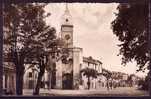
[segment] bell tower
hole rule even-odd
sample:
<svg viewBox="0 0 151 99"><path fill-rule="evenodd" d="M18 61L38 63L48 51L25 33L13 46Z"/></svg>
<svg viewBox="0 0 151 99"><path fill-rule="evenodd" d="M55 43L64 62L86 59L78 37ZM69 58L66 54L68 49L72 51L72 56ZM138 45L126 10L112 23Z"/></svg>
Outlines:
<svg viewBox="0 0 151 99"><path fill-rule="evenodd" d="M68 49L69 57L66 59L67 63L62 63L62 89L73 89L73 49L72 51L73 47L73 28L72 17L69 11L67 3L66 6L65 11L62 17L61 30L61 39L63 40L64 44L63 48L64 47L66 49Z"/></svg>
<svg viewBox="0 0 151 99"><path fill-rule="evenodd" d="M66 7L64 15L62 16L61 31L61 37L65 44L64 47L67 48L72 48L73 46L73 28L72 17L69 11L68 6L66 3Z"/></svg>
<svg viewBox="0 0 151 99"><path fill-rule="evenodd" d="M66 3L65 11L62 17L60 18L62 18L61 27L61 39L63 40L64 44L63 43L63 48L68 49L68 51L69 55L67 59L65 59L65 62L61 61L61 60L57 62L56 69L56 88L65 89L74 89L78 88L79 84L80 74L80 66L82 63L81 58L82 60L82 48L74 47L73 44L73 22L72 17L68 8L68 6Z"/></svg>

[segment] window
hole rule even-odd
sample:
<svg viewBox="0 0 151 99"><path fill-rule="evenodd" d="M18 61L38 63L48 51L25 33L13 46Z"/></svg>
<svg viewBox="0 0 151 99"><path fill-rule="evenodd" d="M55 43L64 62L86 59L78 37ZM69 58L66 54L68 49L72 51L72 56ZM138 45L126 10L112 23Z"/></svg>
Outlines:
<svg viewBox="0 0 151 99"><path fill-rule="evenodd" d="M32 72L29 72L29 78L32 77Z"/></svg>

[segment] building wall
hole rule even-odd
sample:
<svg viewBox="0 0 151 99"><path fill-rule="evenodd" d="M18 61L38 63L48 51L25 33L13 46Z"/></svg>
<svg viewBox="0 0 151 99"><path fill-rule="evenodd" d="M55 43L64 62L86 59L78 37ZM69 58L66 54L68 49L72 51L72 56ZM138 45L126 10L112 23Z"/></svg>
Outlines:
<svg viewBox="0 0 151 99"><path fill-rule="evenodd" d="M25 67L24 80L23 84L24 82L23 87L25 89L31 89L35 88L37 80L38 74L38 69L35 67L37 66L35 66L31 68L27 69L30 65L26 65Z"/></svg>
<svg viewBox="0 0 151 99"><path fill-rule="evenodd" d="M4 67L3 80L3 89L7 91L5 92L10 92L11 94L15 94L16 92L16 73L14 67L14 65L10 62L4 62Z"/></svg>
<svg viewBox="0 0 151 99"><path fill-rule="evenodd" d="M74 89L77 89L79 85L80 77L80 64L83 64L81 62L83 61L80 60L82 56L81 57L82 51L82 49L80 48L73 48L73 83Z"/></svg>
<svg viewBox="0 0 151 99"><path fill-rule="evenodd" d="M56 65L56 88L58 89L62 89L62 62L63 61L59 60Z"/></svg>
<svg viewBox="0 0 151 99"><path fill-rule="evenodd" d="M128 75L126 74L123 75L123 80L127 80L128 79Z"/></svg>

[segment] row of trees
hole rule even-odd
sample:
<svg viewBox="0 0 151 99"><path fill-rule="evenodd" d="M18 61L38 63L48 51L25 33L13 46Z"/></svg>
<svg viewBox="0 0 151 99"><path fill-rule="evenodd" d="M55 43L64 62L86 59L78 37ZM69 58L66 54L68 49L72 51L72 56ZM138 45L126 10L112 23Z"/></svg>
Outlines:
<svg viewBox="0 0 151 99"><path fill-rule="evenodd" d="M52 66L50 62L53 62L52 59L61 59L65 60L66 57L68 57L67 49L62 49L63 41L60 39L56 37L56 32L55 28L52 27L47 25L45 21L45 18L50 16L50 13L46 13L44 9L45 5L47 4L33 3L23 3L15 4L11 3L11 4L4 5L3 11L4 21L4 46L9 50L4 50L4 52L11 56L11 62L13 62L15 66L16 70L16 94L18 95L22 95L23 93L23 77L25 72L25 68L26 64L36 65L39 70L36 87L34 93L32 94L37 95L39 94L40 83L44 74L45 70L47 70L51 72L51 66ZM62 53L67 53L65 54Z"/></svg>

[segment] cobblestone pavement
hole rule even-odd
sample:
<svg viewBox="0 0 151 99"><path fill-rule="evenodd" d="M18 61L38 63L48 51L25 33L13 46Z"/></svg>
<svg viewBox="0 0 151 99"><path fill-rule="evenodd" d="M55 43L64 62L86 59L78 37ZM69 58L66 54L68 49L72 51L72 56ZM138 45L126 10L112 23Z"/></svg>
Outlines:
<svg viewBox="0 0 151 99"><path fill-rule="evenodd" d="M148 96L148 93L146 91L142 91L135 89L137 88L127 87L118 87L120 88L113 89L108 91L106 88L95 89L85 90L67 90L51 89L52 90L44 89L40 89L40 95L45 96ZM33 90L25 89L24 90L24 95L32 95Z"/></svg>

